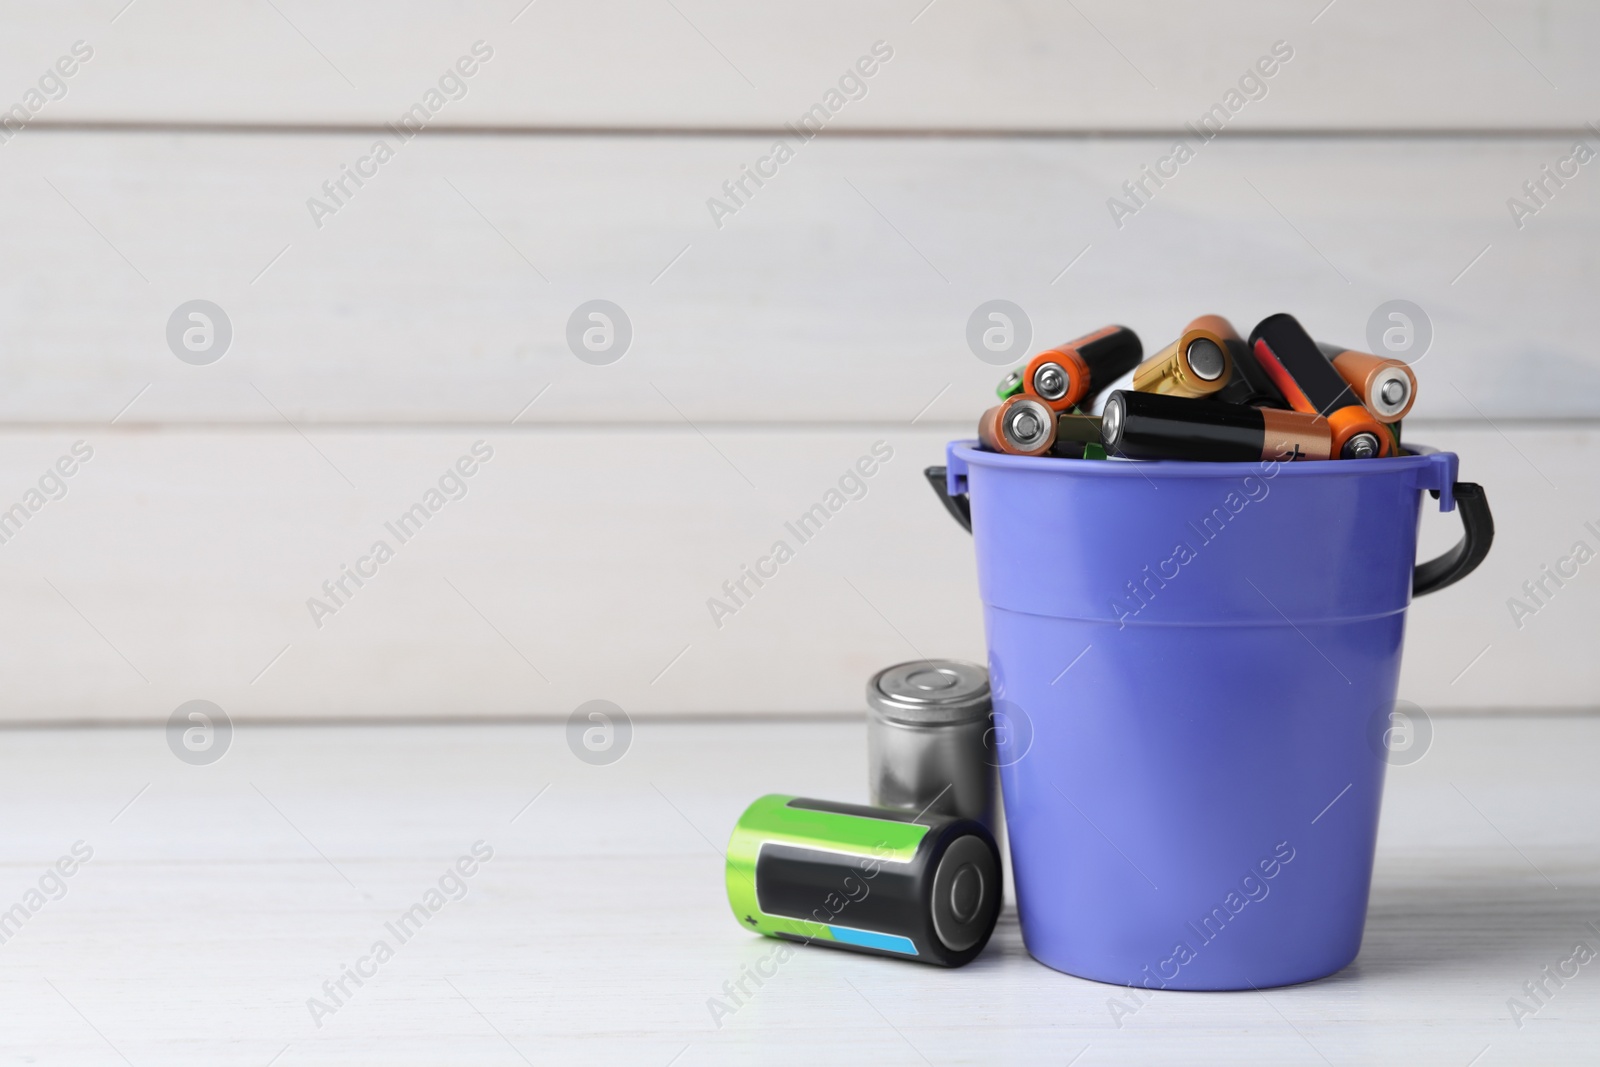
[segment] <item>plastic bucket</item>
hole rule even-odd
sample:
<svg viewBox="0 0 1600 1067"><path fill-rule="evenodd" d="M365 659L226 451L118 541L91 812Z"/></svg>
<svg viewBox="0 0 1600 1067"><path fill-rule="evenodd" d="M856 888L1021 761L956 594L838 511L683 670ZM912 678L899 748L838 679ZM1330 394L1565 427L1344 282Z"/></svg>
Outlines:
<svg viewBox="0 0 1600 1067"><path fill-rule="evenodd" d="M951 512L973 532L985 619L1004 803L1022 931L1029 953L1048 966L1087 979L1152 988L1219 990L1285 985L1325 977L1349 964L1359 951L1370 885L1391 709L1395 701L1408 599L1461 579L1486 555L1494 527L1480 486L1456 482L1457 456L1433 451L1379 460L1260 464L1087 461L1006 456L954 441L945 467L927 471ZM1466 536L1449 554L1417 567L1414 563L1423 489L1434 491L1444 512L1460 504Z"/></svg>

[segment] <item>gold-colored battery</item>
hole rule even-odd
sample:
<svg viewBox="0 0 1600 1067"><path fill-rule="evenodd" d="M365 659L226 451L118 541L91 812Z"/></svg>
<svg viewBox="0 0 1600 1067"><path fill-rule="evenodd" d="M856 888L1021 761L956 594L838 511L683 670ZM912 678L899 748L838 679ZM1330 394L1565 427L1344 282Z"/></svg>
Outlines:
<svg viewBox="0 0 1600 1067"><path fill-rule="evenodd" d="M1192 320L1180 338L1135 368L1132 383L1136 391L1196 398L1207 397L1223 388L1231 379L1233 368L1228 339L1239 341L1238 334L1224 318L1212 314Z"/></svg>

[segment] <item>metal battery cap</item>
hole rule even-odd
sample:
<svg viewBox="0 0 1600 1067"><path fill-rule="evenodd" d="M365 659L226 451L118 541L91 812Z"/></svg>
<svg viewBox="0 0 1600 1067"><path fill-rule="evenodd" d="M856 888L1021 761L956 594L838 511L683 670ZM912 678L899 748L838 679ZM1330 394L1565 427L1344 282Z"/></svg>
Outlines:
<svg viewBox="0 0 1600 1067"><path fill-rule="evenodd" d="M1216 343L1205 337L1200 337L1191 342L1186 353L1189 365L1197 377L1206 382L1216 381L1226 368L1226 358L1222 350Z"/></svg>
<svg viewBox="0 0 1600 1067"><path fill-rule="evenodd" d="M872 710L887 719L914 725L953 724L986 717L990 710L990 691L987 672L982 666L957 660L923 660L899 664L885 669L874 676L867 685L867 702Z"/></svg>

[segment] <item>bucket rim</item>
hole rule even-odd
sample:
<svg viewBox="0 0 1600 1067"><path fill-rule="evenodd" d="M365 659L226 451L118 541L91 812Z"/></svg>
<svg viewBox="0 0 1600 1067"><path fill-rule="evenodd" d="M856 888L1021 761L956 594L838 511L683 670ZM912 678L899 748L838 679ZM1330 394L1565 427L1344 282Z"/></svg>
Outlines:
<svg viewBox="0 0 1600 1067"><path fill-rule="evenodd" d="M1236 479L1274 461L1242 462L1203 462L1180 460L1087 460L1045 456L1017 456L981 449L977 440L968 438L949 441L946 452L970 465L1099 477L1170 477ZM1320 477L1388 474L1431 467L1440 462L1436 457L1450 457L1454 455L1423 444L1406 443L1408 454L1385 458L1347 461L1278 462L1275 477Z"/></svg>

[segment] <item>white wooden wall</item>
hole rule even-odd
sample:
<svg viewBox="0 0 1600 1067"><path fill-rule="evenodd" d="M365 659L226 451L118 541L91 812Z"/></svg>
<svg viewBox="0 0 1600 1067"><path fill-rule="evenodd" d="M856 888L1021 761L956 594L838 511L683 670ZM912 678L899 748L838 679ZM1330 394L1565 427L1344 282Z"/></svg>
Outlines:
<svg viewBox="0 0 1600 1067"><path fill-rule="evenodd" d="M1463 477L1486 485L1500 536L1480 573L1414 608L1402 695L1427 708L1576 708L1600 704L1600 563L1585 569L1518 629L1506 601L1600 522L1600 367L1592 327L1600 217L1600 162L1583 165L1518 224L1506 202L1582 142L1600 152L1600 9L1579 2L1037 3L904 2L755 5L686 0L345 4L102 0L0 8L0 104L37 112L0 133L0 510L12 504L80 439L94 454L0 550L0 719L163 719L183 700L206 697L240 718L559 714L601 696L634 714L855 711L873 669L915 655L983 656L970 542L942 513L920 475L987 405L998 372L966 349L965 321L979 302L1002 297L1023 306L1043 344L1118 320L1158 346L1205 310L1249 323L1291 309L1323 336L1361 346L1372 310L1396 297L1422 306L1435 329L1407 437L1461 452ZM716 627L705 604L878 440L894 450L867 490L738 614ZM495 449L468 487L319 628L305 605L479 439ZM1291 53L1210 143L1118 227L1106 205L1275 48ZM866 87L731 215L715 220L706 205L880 43ZM215 301L232 321L233 344L220 362L190 366L167 348L167 318L191 299ZM625 308L635 336L620 362L591 367L567 348L568 316L592 298ZM477 41L483 59L415 140L388 131ZM306 204L384 137L398 150L318 220ZM1423 529L1430 555L1455 539L1457 520L1430 516ZM28 94L81 41L72 75Z"/></svg>

